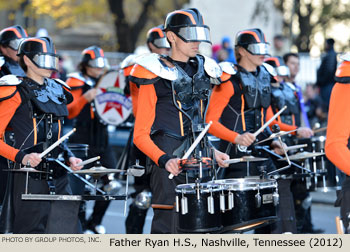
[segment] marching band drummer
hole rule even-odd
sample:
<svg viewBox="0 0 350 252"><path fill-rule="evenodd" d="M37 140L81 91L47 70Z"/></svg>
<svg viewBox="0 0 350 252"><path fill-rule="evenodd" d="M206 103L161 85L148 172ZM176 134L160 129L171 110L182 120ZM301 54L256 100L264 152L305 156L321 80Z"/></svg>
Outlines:
<svg viewBox="0 0 350 252"><path fill-rule="evenodd" d="M308 119L306 114L303 114L302 94L299 90L300 87L291 81L292 78L294 80L299 68L299 59L297 54L287 54L285 57L292 69L293 73L290 70L281 57L272 57L265 59L265 62L275 68L277 74L276 79L272 79L271 85L272 89L271 106L267 109L266 120L268 120L283 107L286 105L287 109L275 120L270 125L278 124L281 131L287 131L298 130L284 137L284 141L289 145L294 145L296 137L301 138L309 138L313 136L313 131L308 127L301 127L302 117L307 126L308 124ZM319 233L321 230L314 229L311 220L311 197L306 187L306 184L299 179L292 180L290 177L283 182L291 184L291 190L293 194L295 210L296 224L298 233ZM280 173L287 174L291 174L296 171L293 169L288 169Z"/></svg>
<svg viewBox="0 0 350 252"><path fill-rule="evenodd" d="M26 30L18 25L8 27L0 31L0 77L3 77L4 75L13 74L17 76L25 76L23 69L19 66L18 61L17 51L20 43L24 38L28 37ZM3 175L0 178L0 209L2 204L6 189L7 182L9 176ZM0 173L3 174L2 170L8 168L8 163L6 159L0 156ZM10 137L5 136L4 138L9 142ZM11 133L7 133L6 135Z"/></svg>
<svg viewBox="0 0 350 252"><path fill-rule="evenodd" d="M313 136L313 131L308 127L301 127L301 112L300 106L297 87L293 83L285 82L284 79L289 77L290 73L289 68L285 64L281 57L272 57L265 59L265 62L275 68L277 74L276 79L273 79L271 83L272 89L271 106L267 109L266 120L269 120L276 113L286 105L287 109L275 120L270 125L278 124L280 126L280 130L285 131L298 130L290 134L303 138L309 138ZM292 143L287 143L292 145Z"/></svg>
<svg viewBox="0 0 350 252"><path fill-rule="evenodd" d="M194 132L199 125L203 125L206 106L211 88L211 83L220 84L222 72L219 66L211 59L198 54L200 42L210 42L208 27L204 25L202 16L196 8L177 10L168 14L165 22L164 29L171 48L169 57L152 54L139 59L131 72L130 81L140 85L134 135L134 144L154 162L151 168L151 176L152 204L154 215L152 222L151 233L177 233L177 215L174 208L175 198L175 189L177 185L186 183L185 171L180 174L179 159L190 146ZM219 166L225 166L223 160L228 159L227 155L215 150L215 156ZM194 182L198 174L187 172L189 182ZM168 177L170 173L176 176L171 181ZM208 171L203 171L203 180L207 175ZM203 150L209 152L208 146L204 146Z"/></svg>
<svg viewBox="0 0 350 252"><path fill-rule="evenodd" d="M149 205L146 203L150 202L150 175L147 168L145 173L143 176L134 178L134 186L135 192L130 196L134 199L130 206L129 211L125 222L126 234L135 233L142 233ZM168 55L170 50L170 46L166 38L163 25L160 25L152 28L147 33L147 46L151 53L155 53L161 55ZM136 118L137 111L137 102L139 87L136 83L129 81L129 75L135 63L135 59L138 55L130 55L122 62L121 66L123 69L124 75L126 79L126 84L129 88L129 94L131 93L133 109L133 113ZM134 144L132 148L133 159L138 160L140 165L146 167L146 157ZM139 199L144 199L141 203Z"/></svg>
<svg viewBox="0 0 350 252"><path fill-rule="evenodd" d="M326 155L333 164L339 169L347 175L343 182L341 191L337 196L336 206L340 206L340 214L345 229L345 233L349 233L350 213L350 152L349 148L350 124L350 108L349 104L350 96L350 58L348 54L341 57L345 60L340 65L337 69L335 79L336 83L331 94L329 111L328 116L328 121L326 141L325 149Z"/></svg>
<svg viewBox="0 0 350 252"><path fill-rule="evenodd" d="M230 63L225 62L220 64L223 70L231 75L229 81L215 87L210 100L206 121L213 121L213 125L209 130L210 133L221 139L219 149L229 154L231 158L246 156L247 152L240 146L249 146L255 141L255 137L252 133L256 132L266 121L266 112L271 103L271 93L270 78L274 73L270 66L263 64L265 56L268 55L268 46L263 33L260 29L249 29L238 32L236 39L236 44L235 51L238 64L235 66ZM288 212L285 219L283 215L286 208L292 211L293 207L293 201L290 189L290 185L286 185L281 181L277 181L280 198L278 214L279 220L273 229L257 230L255 232L271 232L275 233L290 232L296 232L295 221L293 214ZM271 158L269 160L261 162L250 162L248 171L247 163L238 163L230 165L229 169L225 169L225 178L243 178L247 176L257 176L262 175L263 171L269 172L275 169L274 165ZM278 155L283 153L280 143L275 139L270 145ZM261 141L271 135L271 130L267 127L257 138ZM267 154L252 150L252 154L256 156L270 157Z"/></svg>
<svg viewBox="0 0 350 252"><path fill-rule="evenodd" d="M74 99L72 103L68 105L69 114L68 119L74 119L73 124L77 131L70 139L70 143L89 144L89 158L100 156L102 166L109 168L116 168L116 159L113 150L108 141L108 125L103 124L93 110L92 104L97 94L96 84L108 65L107 60L104 55L104 51L100 48L96 46L91 46L83 50L81 61L78 66L79 72L73 73L68 76L67 83L71 88ZM94 209L87 223L83 223L83 229L88 229L96 233L102 234L106 232L104 227L101 224L105 213L111 201L95 201ZM110 182L106 174L102 178L105 185Z"/></svg>
<svg viewBox="0 0 350 252"><path fill-rule="evenodd" d="M23 70L18 63L19 57L17 56L17 52L20 44L23 39L28 37L26 30L22 27L18 25L8 27L0 31L0 50L1 54L0 59L0 77L5 76L3 75L13 74L17 76L26 76Z"/></svg>
<svg viewBox="0 0 350 252"><path fill-rule="evenodd" d="M206 121L213 121L213 125L209 130L210 133L221 139L219 149L229 154L231 158L244 156L248 154L244 150L240 150L239 146L249 146L255 141L255 137L252 133L256 131L265 123L266 111L270 104L271 99L270 76L269 68L263 64L265 55L268 55L268 46L263 33L260 29L250 29L241 31L237 34L235 51L238 64L236 66L230 63L226 62L220 64L224 72L230 74L230 80L214 88L209 105ZM247 165L244 163L240 164L231 165L232 169L226 169L226 178L241 178L247 176ZM250 165L250 176L256 176L261 174L260 168L271 171L272 166L265 163L263 167L259 167L255 164L260 162L255 162ZM258 137L262 140L272 134L270 129L266 128ZM271 146L277 153L282 153L278 141L272 141Z"/></svg>
<svg viewBox="0 0 350 252"><path fill-rule="evenodd" d="M18 78L14 75L3 76L0 87L0 132L2 136L7 126L12 127L16 144L12 148L1 139L0 144L0 155L14 162L17 169L24 165L37 168L39 170L44 170L44 163L54 170L52 183L42 179L29 178L29 193L36 194L49 194L49 188L55 187L56 194L69 194L71 190L69 186L66 171L54 163L40 157L39 153L50 146L60 138L63 118L68 115L67 104L72 101L72 95L67 91L68 87L63 81L48 79L52 72L57 70L58 59L52 39L46 38L27 38L21 44L18 52L20 65L28 77ZM78 233L78 202L21 200L21 195L25 192L26 176L23 172L15 172L14 179L13 197L14 201L14 214L13 233ZM61 151L65 150L65 157L74 171L83 168L75 166L82 161L74 156L63 144L63 149L58 147L51 151L47 156L56 159Z"/></svg>

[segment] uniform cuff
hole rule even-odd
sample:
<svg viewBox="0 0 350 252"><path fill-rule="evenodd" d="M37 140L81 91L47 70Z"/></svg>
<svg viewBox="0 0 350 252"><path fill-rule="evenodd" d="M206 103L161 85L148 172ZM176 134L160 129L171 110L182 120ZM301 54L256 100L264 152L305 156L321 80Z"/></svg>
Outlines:
<svg viewBox="0 0 350 252"><path fill-rule="evenodd" d="M26 154L27 153L25 153L22 151L18 151L18 152L15 157L15 162L21 164L23 159Z"/></svg>
<svg viewBox="0 0 350 252"><path fill-rule="evenodd" d="M167 154L165 154L161 156L158 160L158 166L161 168L165 168L165 166L168 160L170 160L172 157Z"/></svg>

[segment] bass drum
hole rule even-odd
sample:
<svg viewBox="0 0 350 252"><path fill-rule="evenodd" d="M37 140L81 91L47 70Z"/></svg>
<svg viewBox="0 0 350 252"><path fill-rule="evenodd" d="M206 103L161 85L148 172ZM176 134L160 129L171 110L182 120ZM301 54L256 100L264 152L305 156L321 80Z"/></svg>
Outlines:
<svg viewBox="0 0 350 252"><path fill-rule="evenodd" d="M95 98L93 103L96 114L100 118L101 122L108 125L112 125L116 126L122 123L131 115L132 111L132 103L130 95L124 95L124 88L126 84L125 77L122 70L116 71L110 71L101 77L96 86L97 90L97 94Z"/></svg>

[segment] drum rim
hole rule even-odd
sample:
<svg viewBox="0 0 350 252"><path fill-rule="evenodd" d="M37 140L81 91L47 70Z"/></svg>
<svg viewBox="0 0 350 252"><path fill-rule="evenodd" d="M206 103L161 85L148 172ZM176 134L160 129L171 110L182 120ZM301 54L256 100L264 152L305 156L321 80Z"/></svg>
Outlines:
<svg viewBox="0 0 350 252"><path fill-rule="evenodd" d="M244 191L261 189L270 188L277 188L278 185L276 180L274 179L267 179L247 178L239 178L235 179L227 179L215 180L211 182L214 184L220 185L221 189L239 191ZM226 183L228 182L232 181L230 182L237 182L235 183ZM249 183L244 183L244 182L248 182Z"/></svg>
<svg viewBox="0 0 350 252"><path fill-rule="evenodd" d="M187 184L180 184L176 186L175 191L177 193L183 193L192 194L196 194L195 185L195 183L191 183ZM201 186L209 186L205 188L201 187L199 188L200 192L207 193L213 192L217 192L221 190L219 186L220 185L208 183L200 183Z"/></svg>

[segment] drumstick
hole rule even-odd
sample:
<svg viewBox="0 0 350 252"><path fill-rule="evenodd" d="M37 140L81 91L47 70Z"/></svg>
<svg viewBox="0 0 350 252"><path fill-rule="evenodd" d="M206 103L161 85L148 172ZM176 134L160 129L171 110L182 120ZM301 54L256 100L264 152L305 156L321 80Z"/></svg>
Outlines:
<svg viewBox="0 0 350 252"><path fill-rule="evenodd" d="M288 146L285 148L286 150L287 151L295 149L303 148L309 146L306 144L299 144L301 145Z"/></svg>
<svg viewBox="0 0 350 252"><path fill-rule="evenodd" d="M278 112L269 120L259 129L254 133L252 134L256 137L267 127L268 127L270 123L278 117L287 107L288 106L285 106Z"/></svg>
<svg viewBox="0 0 350 252"><path fill-rule="evenodd" d="M199 143L205 135L209 129L212 124L212 121L210 121L198 136L181 159L187 159L195 148ZM174 175L172 174L170 174L168 178L171 179L173 179Z"/></svg>
<svg viewBox="0 0 350 252"><path fill-rule="evenodd" d="M225 160L223 162L226 164L232 164L236 163L243 162L243 158L237 158L233 159Z"/></svg>
<svg viewBox="0 0 350 252"><path fill-rule="evenodd" d="M100 156L96 156L98 157L94 157L81 162L76 165L77 167L86 165L91 163L95 161L100 159Z"/></svg>
<svg viewBox="0 0 350 252"><path fill-rule="evenodd" d="M328 130L327 129L327 127L322 127L324 128L320 128L313 130L313 133L317 133L320 132Z"/></svg>
<svg viewBox="0 0 350 252"><path fill-rule="evenodd" d="M67 134L62 137L40 154L39 155L40 158L42 158L46 155L52 150L55 148L65 140L72 134L76 131L76 128L73 128L72 130L67 133Z"/></svg>

